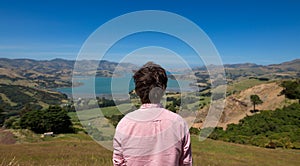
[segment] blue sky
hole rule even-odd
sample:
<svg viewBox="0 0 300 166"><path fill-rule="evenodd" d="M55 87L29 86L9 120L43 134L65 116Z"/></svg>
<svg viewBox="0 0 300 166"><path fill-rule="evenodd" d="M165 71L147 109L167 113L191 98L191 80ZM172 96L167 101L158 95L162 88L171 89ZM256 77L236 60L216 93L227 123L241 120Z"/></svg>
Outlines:
<svg viewBox="0 0 300 166"><path fill-rule="evenodd" d="M180 0L144 0L128 1L124 0L88 1L67 1L47 0L43 1L37 0L18 1L14 0L7 1L1 0L0 5L0 57L11 58L54 59L54 58L75 59L82 45L89 35L106 22L120 15L139 10L163 10L175 13L187 18L194 22L205 31L217 48L224 63L239 63L250 62L260 64L268 64L279 63L295 59L300 57L300 1L295 0L269 1L226 0L222 1L210 0L203 1L199 0L190 0L186 1ZM120 46L111 51L111 55L107 59L114 60L124 52L128 52L140 43L149 44L155 44L159 46L167 46L171 49L181 48L185 50L185 47L171 38L157 34L146 34L142 38L137 35L120 42ZM188 55L190 52L187 48L184 54Z"/></svg>

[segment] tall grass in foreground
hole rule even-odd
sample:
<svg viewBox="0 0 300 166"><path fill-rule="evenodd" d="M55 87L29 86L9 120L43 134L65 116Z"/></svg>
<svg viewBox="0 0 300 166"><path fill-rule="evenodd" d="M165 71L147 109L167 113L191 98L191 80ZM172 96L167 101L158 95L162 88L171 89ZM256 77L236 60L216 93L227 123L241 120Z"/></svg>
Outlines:
<svg viewBox="0 0 300 166"><path fill-rule="evenodd" d="M94 165L106 166L112 165L112 152L102 147L85 135L81 134L69 134L65 135L59 136L44 142L16 144L12 145L0 145L0 164L4 166L9 165L10 161L15 165L55 165L59 166ZM257 165L269 166L283 165L287 166L300 165L300 151L295 150L275 149L269 149L254 147L252 146L240 145L218 141L211 140L207 139L201 143L196 136L192 136L192 149L194 166L202 165Z"/></svg>
<svg viewBox="0 0 300 166"><path fill-rule="evenodd" d="M7 165L15 158L17 165L59 165L64 166L71 165L69 166L78 165L112 165L111 152L103 148L99 145L93 141L57 140L58 141L53 141L38 143L17 144L13 145L1 145L0 154L0 164L2 161L2 166Z"/></svg>

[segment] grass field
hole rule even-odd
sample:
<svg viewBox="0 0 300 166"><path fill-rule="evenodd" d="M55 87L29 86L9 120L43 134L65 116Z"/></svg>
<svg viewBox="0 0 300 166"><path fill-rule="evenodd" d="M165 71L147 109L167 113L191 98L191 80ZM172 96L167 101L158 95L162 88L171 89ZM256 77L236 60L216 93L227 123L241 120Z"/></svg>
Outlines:
<svg viewBox="0 0 300 166"><path fill-rule="evenodd" d="M112 156L112 152L103 148L84 134L68 134L64 135L59 135L53 138L49 138L45 141L36 143L27 143L8 145L0 145L0 165L20 165L64 165L62 166L71 165L102 165L100 166L112 165L111 156ZM280 149L267 149L250 146L240 145L211 140L207 140L200 142L196 136L192 136L192 152L194 165L226 165L256 165L269 166L282 165L286 166L293 165L300 165L300 151Z"/></svg>
<svg viewBox="0 0 300 166"><path fill-rule="evenodd" d="M239 82L234 82L234 83L227 86L227 92L232 94L233 93L239 92L243 90L247 89L256 85L263 84L263 83L267 83L270 81L263 81L256 79L244 79L242 80L237 81Z"/></svg>
<svg viewBox="0 0 300 166"><path fill-rule="evenodd" d="M106 138L112 138L114 134L114 130L115 128L109 120L103 116L107 116L110 117L113 115L119 115L123 114L119 111L125 112L131 109L131 104L121 104L117 106L119 107L114 106L101 108L97 108L80 111L76 112L72 112L68 113L75 127L80 129L82 125L86 127L91 126L94 128L98 129L98 131L101 131L101 135Z"/></svg>
<svg viewBox="0 0 300 166"><path fill-rule="evenodd" d="M11 105L11 106L15 106L18 104L16 103L11 101L5 94L1 93L0 92L0 96L3 101Z"/></svg>
<svg viewBox="0 0 300 166"><path fill-rule="evenodd" d="M125 111L123 110L128 110L131 108L131 104L122 104L118 105L118 108L114 106L107 107L101 108L101 111L99 108L95 108L81 111L75 112L71 112L68 114L71 118L72 120L77 119L77 115L79 117L81 121L84 121L89 120L94 118L103 117L103 115L110 116L114 115L118 115L122 113L119 110Z"/></svg>

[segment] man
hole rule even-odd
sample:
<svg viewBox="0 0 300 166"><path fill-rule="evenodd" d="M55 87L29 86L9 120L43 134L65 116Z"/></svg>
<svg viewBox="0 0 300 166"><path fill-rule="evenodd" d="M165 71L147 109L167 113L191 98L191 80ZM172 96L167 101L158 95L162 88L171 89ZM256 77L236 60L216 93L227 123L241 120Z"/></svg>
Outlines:
<svg viewBox="0 0 300 166"><path fill-rule="evenodd" d="M119 123L116 128L116 132L114 138L114 143L113 162L115 166L179 166L192 165L191 147L189 130L185 121L178 115L168 110L164 109L160 103L160 101L166 89L168 80L166 72L162 67L149 61L140 69L133 76L135 84L135 91L140 98L142 104L140 108L126 115Z"/></svg>

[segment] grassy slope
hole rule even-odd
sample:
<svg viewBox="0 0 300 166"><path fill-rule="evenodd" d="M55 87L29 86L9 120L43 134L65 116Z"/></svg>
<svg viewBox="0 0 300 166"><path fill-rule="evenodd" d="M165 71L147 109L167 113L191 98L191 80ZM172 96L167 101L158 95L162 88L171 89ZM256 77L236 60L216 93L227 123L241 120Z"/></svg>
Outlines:
<svg viewBox="0 0 300 166"><path fill-rule="evenodd" d="M226 143L221 141L207 140L199 142L197 137L192 137L192 143L194 164L195 165L252 165L274 166L275 165L299 165L300 163L299 159L296 159L300 157L300 152L295 150L273 149L267 149L250 146L234 144L232 143Z"/></svg>
<svg viewBox="0 0 300 166"><path fill-rule="evenodd" d="M33 143L8 145L0 145L0 165L8 165L8 163L12 161L16 166L17 164L24 165L112 165L111 158L112 152L103 148L92 140L87 136L83 134L69 134L47 139L49 140L37 143ZM193 136L192 139L192 146L194 165L265 165L300 165L300 160L297 159L300 157L300 152L294 150L274 149L266 149L250 146L239 145L211 140L207 140L200 142L197 137Z"/></svg>
<svg viewBox="0 0 300 166"><path fill-rule="evenodd" d="M234 83L227 86L227 92L232 93L236 92L240 92L241 91L252 87L256 85L262 84L270 82L271 81L261 81L257 79L242 79L244 80L240 80L235 82Z"/></svg>
<svg viewBox="0 0 300 166"><path fill-rule="evenodd" d="M72 112L68 114L73 120L76 119L76 116L79 116L81 120L85 121L93 118L103 117L103 115L109 116L121 114L122 113L118 111L120 110L124 111L125 110L129 110L131 108L131 104L122 104L118 105L118 108L114 106L107 107L101 108L101 111L99 108L95 108L81 111L76 112Z"/></svg>

